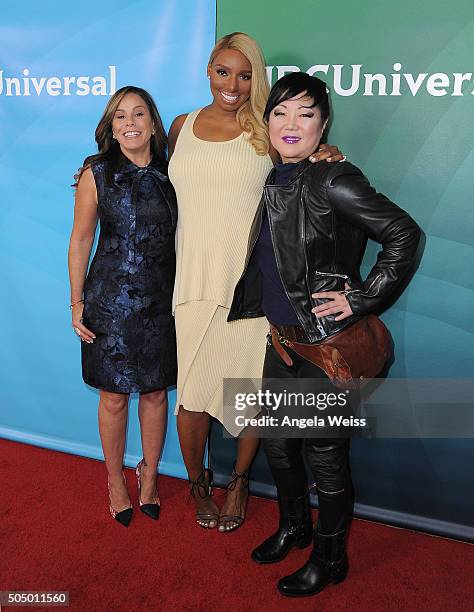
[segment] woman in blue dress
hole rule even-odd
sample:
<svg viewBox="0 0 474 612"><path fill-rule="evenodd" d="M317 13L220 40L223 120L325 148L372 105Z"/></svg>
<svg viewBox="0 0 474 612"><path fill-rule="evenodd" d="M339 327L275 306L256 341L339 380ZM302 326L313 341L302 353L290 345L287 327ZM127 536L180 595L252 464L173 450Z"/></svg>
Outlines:
<svg viewBox="0 0 474 612"><path fill-rule="evenodd" d="M113 517L127 527L133 512L123 473L123 462L129 393L139 393L139 415L143 452L143 457L136 469L141 510L153 519L158 519L160 505L156 487L156 473L166 425L167 409L166 388L176 383L176 351L174 321L170 312L175 272L174 235L178 216L174 191L167 177L166 152L167 140L157 108L151 96L142 89L129 86L120 89L112 96L97 127L95 135L99 153L86 158L77 181L74 221L69 250L69 269L71 292L72 326L82 342L82 373L86 383L100 390L99 413L99 428L108 476L110 511ZM88 264L98 220L100 232L96 253L87 273Z"/></svg>

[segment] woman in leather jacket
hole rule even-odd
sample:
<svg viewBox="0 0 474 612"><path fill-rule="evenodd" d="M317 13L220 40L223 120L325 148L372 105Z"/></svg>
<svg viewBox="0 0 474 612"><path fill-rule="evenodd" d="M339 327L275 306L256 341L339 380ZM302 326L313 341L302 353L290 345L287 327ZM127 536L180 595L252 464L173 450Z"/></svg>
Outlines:
<svg viewBox="0 0 474 612"><path fill-rule="evenodd" d="M268 342L263 373L264 386L271 386L270 380L299 379L327 379L325 372L285 345L288 360L282 360L277 341L294 340L308 344L324 340L359 320L361 316L379 311L388 301L412 267L421 234L420 228L407 213L373 189L359 169L345 161L337 164L309 163L307 159L321 139L330 116L326 83L304 73L291 73L279 80L271 90L264 116L269 125L270 140L283 159L270 173L252 227L244 272L236 287L228 320L266 315L274 331L272 343ZM305 548L314 538L314 547L308 562L294 573L280 580L277 588L286 596L314 595L331 583L341 582L347 575L346 535L352 504L352 485L349 468L349 443L346 437L322 438L264 438L263 445L277 488L280 516L279 529L253 551L252 558L259 563L274 563L284 558L293 547ZM375 264L366 279L362 280L359 269L368 237L383 245ZM305 465L305 460L315 480L319 502L318 522L313 533Z"/></svg>

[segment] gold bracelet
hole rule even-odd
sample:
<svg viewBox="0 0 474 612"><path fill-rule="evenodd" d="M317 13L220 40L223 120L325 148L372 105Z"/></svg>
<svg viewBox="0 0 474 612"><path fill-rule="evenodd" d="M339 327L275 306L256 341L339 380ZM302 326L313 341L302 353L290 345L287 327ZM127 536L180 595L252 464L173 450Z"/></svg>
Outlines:
<svg viewBox="0 0 474 612"><path fill-rule="evenodd" d="M71 309L76 305L80 303L83 303L84 301L84 299L81 299L77 301L70 304L69 307Z"/></svg>

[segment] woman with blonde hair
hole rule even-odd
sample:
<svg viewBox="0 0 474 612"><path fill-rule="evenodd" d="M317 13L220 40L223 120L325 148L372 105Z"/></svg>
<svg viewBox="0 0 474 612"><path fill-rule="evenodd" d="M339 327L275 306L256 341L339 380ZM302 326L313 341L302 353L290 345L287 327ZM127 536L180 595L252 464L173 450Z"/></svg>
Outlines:
<svg viewBox="0 0 474 612"><path fill-rule="evenodd" d="M204 529L217 527L223 532L235 530L243 523L248 495L248 471L258 446L258 439L239 438L236 459L225 502L220 512L212 497L212 470L203 468L204 455L211 417L216 418L235 436L241 433L224 420L222 401L222 379L227 378L261 378L267 326L265 319L251 317L229 323L227 319L235 286L244 264L250 227L261 196L266 176L279 157L270 144L263 114L269 91L263 55L257 43L246 34L235 32L220 39L212 51L207 70L213 100L208 106L177 117L172 123L169 134L169 176L176 190L179 212L177 234L177 269L173 303L177 335L178 375L176 411L180 443L196 507L196 520ZM315 155L316 160L339 161L342 157L336 148L327 146Z"/></svg>

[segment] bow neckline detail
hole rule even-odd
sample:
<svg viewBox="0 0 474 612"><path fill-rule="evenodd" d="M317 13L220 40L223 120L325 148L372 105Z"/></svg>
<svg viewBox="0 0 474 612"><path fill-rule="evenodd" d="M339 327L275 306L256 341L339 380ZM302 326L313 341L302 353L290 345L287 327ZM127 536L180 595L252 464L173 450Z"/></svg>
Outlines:
<svg viewBox="0 0 474 612"><path fill-rule="evenodd" d="M163 182L169 181L167 175L158 169L160 167L154 157L147 166L143 167L138 166L126 157L126 160L121 167L119 172L114 173L114 181L119 184L128 179L132 179L136 176L139 176L149 174Z"/></svg>

